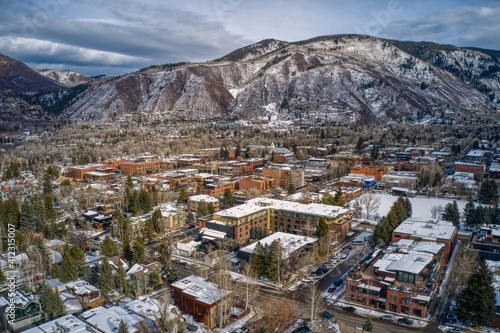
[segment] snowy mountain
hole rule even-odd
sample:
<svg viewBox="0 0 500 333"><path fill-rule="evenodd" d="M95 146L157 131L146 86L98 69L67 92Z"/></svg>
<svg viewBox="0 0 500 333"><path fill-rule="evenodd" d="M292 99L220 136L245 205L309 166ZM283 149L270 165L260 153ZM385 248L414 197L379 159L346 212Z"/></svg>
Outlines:
<svg viewBox="0 0 500 333"><path fill-rule="evenodd" d="M109 119L122 113L137 112L161 112L184 118L194 119L224 117L250 118L257 117L278 117L282 119L295 119L313 115L341 123L358 122L358 123L395 121L416 119L434 111L469 112L488 112L494 109L500 98L499 58L480 51L425 43L400 42L359 35L339 35L321 37L293 43L274 40L267 40L244 47L212 62L156 66L111 80L93 89L66 110L66 114L77 121Z"/></svg>
<svg viewBox="0 0 500 333"><path fill-rule="evenodd" d="M90 82L92 78L79 73L68 70L60 70L44 69L40 70L34 69L36 71L40 74L67 87L74 87L78 85Z"/></svg>

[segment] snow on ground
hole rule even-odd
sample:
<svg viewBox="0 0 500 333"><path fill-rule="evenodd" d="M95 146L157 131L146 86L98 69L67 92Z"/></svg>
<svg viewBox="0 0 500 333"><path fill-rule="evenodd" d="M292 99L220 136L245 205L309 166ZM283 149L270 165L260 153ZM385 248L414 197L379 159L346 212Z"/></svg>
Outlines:
<svg viewBox="0 0 500 333"><path fill-rule="evenodd" d="M430 197L416 196L409 199L412 205L413 217L430 218L432 217L431 211L431 207L440 205L444 208L448 203L452 203L453 199ZM386 193L380 193L379 195L381 199L380 204L378 211L378 216L381 217L387 215L392 205L398 198L398 196L394 196L390 194ZM458 209L462 213L467 201L463 200L457 200ZM370 216L370 219L373 219L373 216Z"/></svg>

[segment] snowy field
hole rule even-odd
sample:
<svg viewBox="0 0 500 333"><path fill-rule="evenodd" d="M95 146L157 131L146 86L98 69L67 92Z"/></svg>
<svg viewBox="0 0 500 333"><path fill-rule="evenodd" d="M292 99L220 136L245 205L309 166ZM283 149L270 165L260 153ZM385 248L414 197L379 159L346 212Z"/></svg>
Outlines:
<svg viewBox="0 0 500 333"><path fill-rule="evenodd" d="M431 212L431 207L440 205L444 208L448 203L452 203L453 199L440 198L432 197L415 197L409 199L412 205L412 209L413 213L412 217L430 218L432 217ZM384 193L383 194L379 194L381 198L378 213L379 218L386 215L389 211L392 205L399 197ZM457 204L461 215L467 202L466 200L458 201L457 199Z"/></svg>

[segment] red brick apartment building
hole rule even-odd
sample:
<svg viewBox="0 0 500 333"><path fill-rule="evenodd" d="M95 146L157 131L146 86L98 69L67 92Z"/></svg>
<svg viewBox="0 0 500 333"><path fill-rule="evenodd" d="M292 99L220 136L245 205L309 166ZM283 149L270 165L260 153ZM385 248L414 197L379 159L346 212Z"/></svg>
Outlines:
<svg viewBox="0 0 500 333"><path fill-rule="evenodd" d="M484 163L474 162L455 162L454 165L454 171L457 172L463 172L472 173L476 176L480 177L484 174L486 170L486 166Z"/></svg>
<svg viewBox="0 0 500 333"><path fill-rule="evenodd" d="M224 195L224 192L229 189L229 190L233 191L234 189L234 182L230 181L226 181L228 182L208 182L204 184L202 190L202 194L208 195L213 197L218 198Z"/></svg>
<svg viewBox="0 0 500 333"><path fill-rule="evenodd" d="M368 176L373 177L378 181L380 181L385 173L385 171L384 167L376 166L365 166L357 165L350 168L350 173L353 174Z"/></svg>
<svg viewBox="0 0 500 333"><path fill-rule="evenodd" d="M84 179L84 175L89 172L94 172L98 169L104 167L106 165L100 164L91 164L87 165L73 166L67 168L67 177L75 179L83 180Z"/></svg>
<svg viewBox="0 0 500 333"><path fill-rule="evenodd" d="M431 241L444 244L443 250L445 263L447 263L456 244L458 235L457 229L449 222L445 221L433 220L431 219L427 221L417 218L410 218L401 223L397 228L393 230L391 241L393 242L397 242L401 239L406 239L419 241L422 240Z"/></svg>
<svg viewBox="0 0 500 333"><path fill-rule="evenodd" d="M444 245L439 243L429 242L423 242L403 239L384 250L377 250L373 257L368 260L368 265L364 270L360 269L350 274L346 281L345 293L347 302L363 306L391 312L398 314L422 318L426 317L431 298L438 286L443 275L445 267L445 255L443 251Z"/></svg>
<svg viewBox="0 0 500 333"><path fill-rule="evenodd" d="M131 175L132 176L149 174L157 172L160 170L160 160L153 160L151 161L135 161L125 162L120 165L120 170L123 176Z"/></svg>
<svg viewBox="0 0 500 333"><path fill-rule="evenodd" d="M231 291L222 289L217 285L211 282L206 279L196 275L192 275L175 282L170 285L173 295L174 304L185 314L191 314L196 321L204 323L210 330L220 324L221 314L225 322L231 315L231 308L233 301L233 294Z"/></svg>

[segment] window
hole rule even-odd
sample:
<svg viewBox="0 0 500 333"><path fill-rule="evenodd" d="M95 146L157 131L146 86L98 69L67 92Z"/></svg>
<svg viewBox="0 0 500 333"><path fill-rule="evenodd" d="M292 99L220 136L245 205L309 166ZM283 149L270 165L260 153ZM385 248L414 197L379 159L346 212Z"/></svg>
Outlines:
<svg viewBox="0 0 500 333"><path fill-rule="evenodd" d="M410 300L409 298L403 298L402 301L404 304L409 304Z"/></svg>

